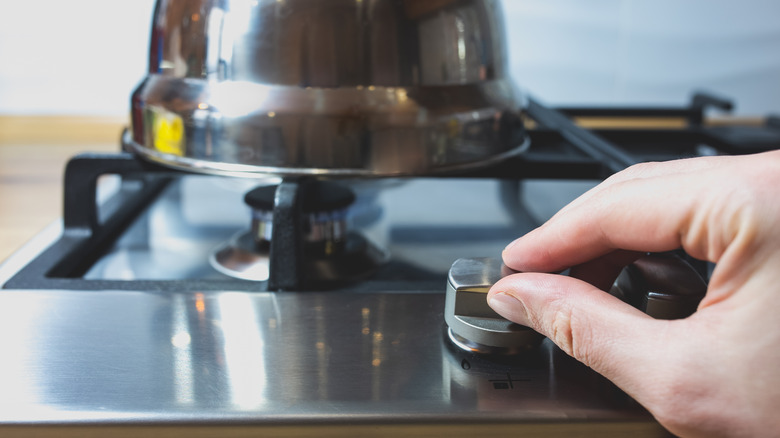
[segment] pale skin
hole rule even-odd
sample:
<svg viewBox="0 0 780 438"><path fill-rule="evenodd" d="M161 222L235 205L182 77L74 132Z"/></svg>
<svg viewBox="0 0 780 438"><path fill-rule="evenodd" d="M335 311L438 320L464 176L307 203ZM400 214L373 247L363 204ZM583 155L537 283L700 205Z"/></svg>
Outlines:
<svg viewBox="0 0 780 438"><path fill-rule="evenodd" d="M661 163L641 163L613 176L560 211L544 225L511 243L502 254L506 266L524 273L512 275L496 283L488 294L488 302L500 315L541 332L569 354L605 376L643 405L669 431L683 437L745 436L780 436L780 187L780 151L748 156L699 158ZM622 267L646 252L662 252L680 248L696 258L717 263L705 297L692 317L673 321L655 320L602 291L610 286ZM571 268L571 276L549 274Z"/></svg>

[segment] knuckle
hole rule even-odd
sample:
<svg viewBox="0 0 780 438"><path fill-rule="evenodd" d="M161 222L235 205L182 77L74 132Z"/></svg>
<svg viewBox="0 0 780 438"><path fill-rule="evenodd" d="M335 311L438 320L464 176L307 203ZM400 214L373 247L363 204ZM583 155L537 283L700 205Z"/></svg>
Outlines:
<svg viewBox="0 0 780 438"><path fill-rule="evenodd" d="M593 353L596 349L594 343L597 342L604 342L596 337L591 329L591 324L579 317L580 313L574 312L570 319L572 347L572 356L591 368L603 368L597 362L599 356Z"/></svg>
<svg viewBox="0 0 780 438"><path fill-rule="evenodd" d="M558 309L553 312L550 318L550 326L549 331L551 340L569 355L574 356L574 351L573 346L574 342L571 323L571 312L566 309Z"/></svg>
<svg viewBox="0 0 780 438"><path fill-rule="evenodd" d="M589 366L592 366L593 360L590 353L593 350L589 347L594 340L588 324L575 309L557 299L553 310L551 310L548 320L549 328L548 332L552 341L567 354Z"/></svg>
<svg viewBox="0 0 780 438"><path fill-rule="evenodd" d="M611 346L612 340L608 333L603 333L603 325L596 320L598 317L588 311L590 307L581 305L581 298L573 297L574 289L563 287L550 289L534 307L537 311L529 313L529 318L535 327L567 354L595 370L604 370L610 361L614 359Z"/></svg>

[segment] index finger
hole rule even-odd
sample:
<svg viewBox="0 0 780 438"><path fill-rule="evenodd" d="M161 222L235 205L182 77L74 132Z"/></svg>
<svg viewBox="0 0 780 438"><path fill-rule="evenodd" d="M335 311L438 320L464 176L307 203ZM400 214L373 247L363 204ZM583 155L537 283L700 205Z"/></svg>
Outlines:
<svg viewBox="0 0 780 438"><path fill-rule="evenodd" d="M584 263L616 250L648 252L663 252L684 247L693 257L704 258L708 257L707 241L700 233L707 231L707 226L695 213L707 210L718 209L723 210L723 189L724 165L732 162L717 158L702 159L639 166L619 174L577 199L542 226L510 244L505 250L503 256L506 265L520 271L554 272ZM713 186L720 191L713 197ZM696 172L686 171L686 167L693 168Z"/></svg>

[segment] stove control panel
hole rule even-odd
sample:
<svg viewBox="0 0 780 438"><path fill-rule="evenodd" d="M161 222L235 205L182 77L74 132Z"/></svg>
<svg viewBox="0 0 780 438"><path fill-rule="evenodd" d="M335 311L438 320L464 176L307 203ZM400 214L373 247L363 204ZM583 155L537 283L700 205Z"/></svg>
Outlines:
<svg viewBox="0 0 780 438"><path fill-rule="evenodd" d="M504 276L514 273L498 259L488 258L458 259L450 268L445 303L445 320L449 328L448 335L453 344L466 351L487 354L513 354L537 347L545 337L531 329L504 319L488 306L486 296L491 286ZM655 318L662 319L676 319L688 317L695 311L706 292L707 284L692 266L679 257L667 254L650 254L638 260L624 269L614 283L610 293Z"/></svg>

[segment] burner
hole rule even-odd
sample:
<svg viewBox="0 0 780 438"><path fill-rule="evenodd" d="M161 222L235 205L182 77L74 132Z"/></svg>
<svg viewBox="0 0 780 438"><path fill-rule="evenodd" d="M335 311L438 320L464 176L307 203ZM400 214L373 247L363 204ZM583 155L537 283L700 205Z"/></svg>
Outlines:
<svg viewBox="0 0 780 438"><path fill-rule="evenodd" d="M335 183L318 181L307 185L301 201L301 212L304 216L304 225L305 241L314 254L326 256L337 254L343 251L346 238L348 210L355 200L355 195L350 189ZM262 251L267 251L269 247L273 230L273 214L276 186L263 186L248 192L245 197L245 201L252 209L252 237L257 248Z"/></svg>
<svg viewBox="0 0 780 438"><path fill-rule="evenodd" d="M304 268L312 282L319 285L335 284L361 278L370 274L388 259L388 255L359 233L350 230L350 209L356 198L352 190L342 185L324 181L312 181L305 184L301 194L300 207L303 238ZM247 193L243 199L252 210L251 229L234 235L230 241L217 248L209 259L215 269L232 277L255 281L268 281L270 272L271 246L277 185L259 187Z"/></svg>

